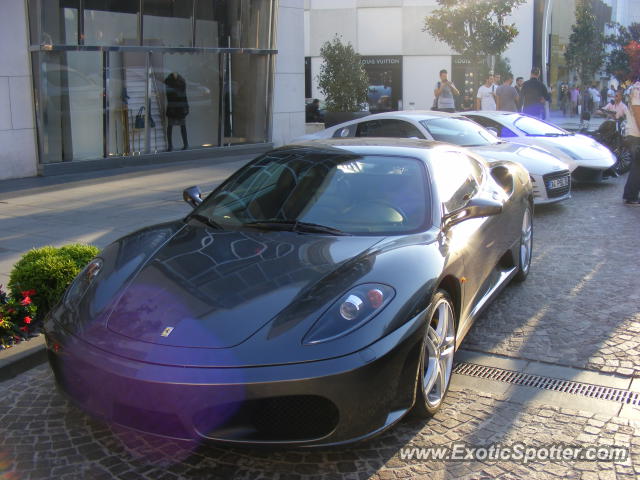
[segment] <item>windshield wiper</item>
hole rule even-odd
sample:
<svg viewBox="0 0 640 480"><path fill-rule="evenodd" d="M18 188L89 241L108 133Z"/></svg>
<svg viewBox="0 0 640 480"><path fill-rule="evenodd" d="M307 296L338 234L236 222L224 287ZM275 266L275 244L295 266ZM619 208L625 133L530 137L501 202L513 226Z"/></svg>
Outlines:
<svg viewBox="0 0 640 480"><path fill-rule="evenodd" d="M211 227L219 230L223 230L223 227L217 223L212 219L211 218L204 215L195 213L196 214L192 214L187 218L193 218Z"/></svg>
<svg viewBox="0 0 640 480"><path fill-rule="evenodd" d="M258 221L247 223L242 226L247 227L265 229L272 229L293 231L309 233L325 233L333 235L352 235L336 228L313 223L290 220L266 220L264 221Z"/></svg>
<svg viewBox="0 0 640 480"><path fill-rule="evenodd" d="M544 136L549 137L553 137L568 136L568 134L564 133L547 133L541 136Z"/></svg>

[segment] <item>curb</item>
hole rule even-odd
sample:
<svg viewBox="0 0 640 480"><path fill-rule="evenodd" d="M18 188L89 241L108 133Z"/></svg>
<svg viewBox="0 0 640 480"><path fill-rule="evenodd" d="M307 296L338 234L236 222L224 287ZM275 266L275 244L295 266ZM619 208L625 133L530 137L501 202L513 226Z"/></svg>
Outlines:
<svg viewBox="0 0 640 480"><path fill-rule="evenodd" d="M8 380L37 366L47 362L47 356L44 335L40 335L27 341L24 341L12 347L0 352L0 382Z"/></svg>

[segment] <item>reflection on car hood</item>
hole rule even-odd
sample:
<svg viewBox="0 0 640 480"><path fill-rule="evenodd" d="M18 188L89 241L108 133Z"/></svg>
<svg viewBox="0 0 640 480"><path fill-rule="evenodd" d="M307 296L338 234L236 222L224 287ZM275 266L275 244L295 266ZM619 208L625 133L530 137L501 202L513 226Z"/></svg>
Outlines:
<svg viewBox="0 0 640 480"><path fill-rule="evenodd" d="M327 302L358 278L335 278L330 275L341 265L361 254L381 239L377 237L342 237L307 235L289 232L239 231L221 231L194 225L187 225L159 249L142 267L119 297L109 315L107 325L110 330L138 341L178 347L226 348L242 343L286 307L313 288L320 288L326 283L325 292Z"/></svg>
<svg viewBox="0 0 640 480"><path fill-rule="evenodd" d="M522 144L507 142L497 144L473 147L469 148L476 153L484 157L489 161L494 160L504 161L504 160L516 162L522 165L532 174L542 175L567 169L565 164L546 151L532 146Z"/></svg>
<svg viewBox="0 0 640 480"><path fill-rule="evenodd" d="M609 159L611 155L610 151L605 147L600 144L593 139L584 135L576 134L577 135L554 137L528 137L535 141L535 144L543 148L557 148L575 160L588 160Z"/></svg>

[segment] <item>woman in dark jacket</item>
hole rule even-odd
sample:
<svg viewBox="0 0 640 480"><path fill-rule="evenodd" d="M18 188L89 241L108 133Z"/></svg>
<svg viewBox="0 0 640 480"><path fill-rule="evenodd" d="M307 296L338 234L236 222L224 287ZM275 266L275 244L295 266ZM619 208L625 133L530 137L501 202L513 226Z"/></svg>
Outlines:
<svg viewBox="0 0 640 480"><path fill-rule="evenodd" d="M185 79L179 74L174 72L166 77L164 81L167 101L166 110L166 115L168 120L167 127L168 151L173 151L172 136L172 132L173 126L180 126L183 143L183 150L187 149L188 145L186 125L186 117L189 113L189 107L186 94L186 84Z"/></svg>

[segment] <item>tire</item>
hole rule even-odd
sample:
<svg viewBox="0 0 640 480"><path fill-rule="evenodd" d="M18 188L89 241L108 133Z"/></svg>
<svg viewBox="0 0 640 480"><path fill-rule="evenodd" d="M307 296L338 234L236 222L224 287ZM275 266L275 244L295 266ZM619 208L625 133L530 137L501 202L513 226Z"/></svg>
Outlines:
<svg viewBox="0 0 640 480"><path fill-rule="evenodd" d="M455 309L449 296L444 290L438 290L432 300L421 348L417 379L416 398L413 410L414 415L421 418L428 418L432 416L440 409L449 387L453 366L453 359L455 351L456 327Z"/></svg>
<svg viewBox="0 0 640 480"><path fill-rule="evenodd" d="M530 205L528 205L525 210L523 216L519 246L518 251L518 271L514 278L515 281L522 282L526 280L530 270L532 256L533 236L533 220L532 209Z"/></svg>

